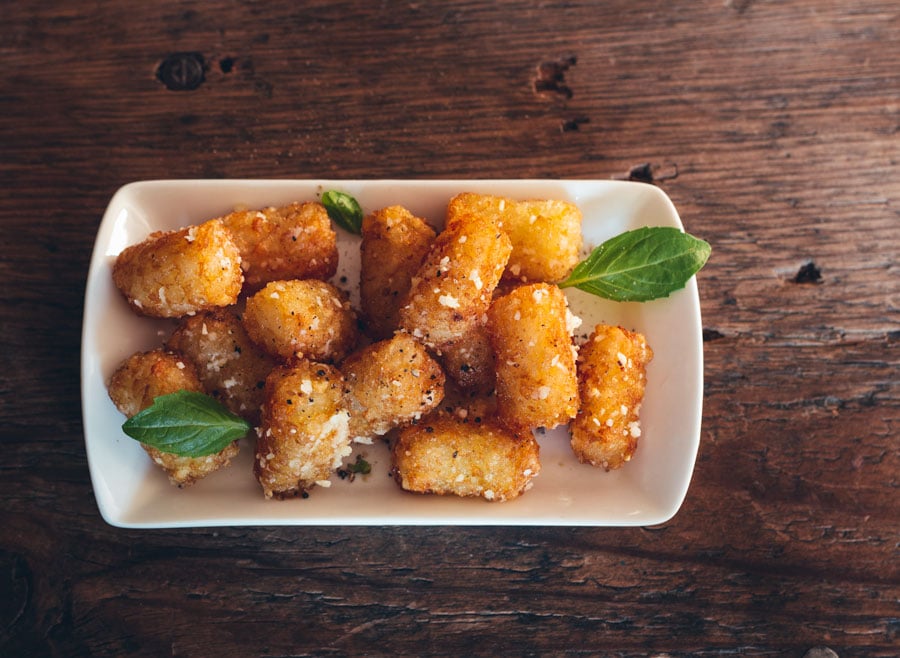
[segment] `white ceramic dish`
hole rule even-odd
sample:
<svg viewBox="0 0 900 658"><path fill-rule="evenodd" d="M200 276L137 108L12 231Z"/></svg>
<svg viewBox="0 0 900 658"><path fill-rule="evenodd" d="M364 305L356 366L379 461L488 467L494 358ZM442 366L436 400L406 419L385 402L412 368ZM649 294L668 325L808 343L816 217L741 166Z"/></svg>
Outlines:
<svg viewBox="0 0 900 658"><path fill-rule="evenodd" d="M389 476L389 455L384 445L354 447L372 464L371 474L347 482L334 475L331 489L315 488L307 499L265 500L251 472L252 447L247 439L233 465L182 491L172 486L137 443L121 432L122 417L108 398L105 382L120 362L134 352L159 346L173 325L168 321L155 321L135 316L111 283L111 264L124 247L144 239L151 231L173 229L224 214L236 206L261 207L315 199L325 190L337 189L357 197L365 212L397 203L441 226L447 200L463 190L520 198L557 198L571 200L583 210L585 245L593 246L623 231L647 225L682 226L670 199L655 186L611 181L506 180L393 181L257 180L185 180L136 182L122 187L111 200L98 232L87 281L82 340L82 394L86 450L95 494L102 517L113 526L146 528L233 525L404 525L408 524L637 526L663 523L677 512L687 491L699 443L703 385L702 342L698 293L695 280L668 298L643 304L609 302L575 290L567 290L572 310L584 320L579 336L599 322L614 323L643 332L654 350L641 417L643 433L633 461L611 473L578 463L569 449L567 431L558 429L540 436L542 471L531 490L516 500L504 503L404 493ZM341 261L336 281L344 275L349 289L358 281L358 239L338 229Z"/></svg>

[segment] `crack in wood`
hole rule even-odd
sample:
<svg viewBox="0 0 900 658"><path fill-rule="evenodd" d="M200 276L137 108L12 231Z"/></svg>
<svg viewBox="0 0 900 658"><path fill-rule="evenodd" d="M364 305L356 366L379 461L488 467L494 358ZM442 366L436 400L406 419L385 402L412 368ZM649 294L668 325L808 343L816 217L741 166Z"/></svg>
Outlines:
<svg viewBox="0 0 900 658"><path fill-rule="evenodd" d="M565 133L580 130L580 126L585 123L589 123L590 119L584 116L580 116L564 121L561 125L561 131Z"/></svg>
<svg viewBox="0 0 900 658"><path fill-rule="evenodd" d="M675 179L678 177L678 169L677 164L665 165L652 164L647 162L632 166L627 173L621 176L613 177L618 180L623 180L641 182L652 184L658 182Z"/></svg>

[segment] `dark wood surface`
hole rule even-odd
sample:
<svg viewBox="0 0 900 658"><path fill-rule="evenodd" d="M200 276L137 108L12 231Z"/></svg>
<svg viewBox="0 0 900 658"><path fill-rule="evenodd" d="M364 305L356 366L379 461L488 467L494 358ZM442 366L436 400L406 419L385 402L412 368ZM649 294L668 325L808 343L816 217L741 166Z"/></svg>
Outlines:
<svg viewBox="0 0 900 658"><path fill-rule="evenodd" d="M0 7L0 322L3 338L0 374L0 652L2 656L437 654L743 655L889 656L900 648L898 373L900 214L900 8L895 1L537 2L88 2L23 0ZM630 178L654 181L673 199L689 231L712 242L714 255L699 277L704 327L706 384L702 440L691 489L677 517L653 528L242 528L130 531L108 527L98 514L88 474L81 424L79 354L84 284L94 235L107 202L119 185L147 178L523 178Z"/></svg>

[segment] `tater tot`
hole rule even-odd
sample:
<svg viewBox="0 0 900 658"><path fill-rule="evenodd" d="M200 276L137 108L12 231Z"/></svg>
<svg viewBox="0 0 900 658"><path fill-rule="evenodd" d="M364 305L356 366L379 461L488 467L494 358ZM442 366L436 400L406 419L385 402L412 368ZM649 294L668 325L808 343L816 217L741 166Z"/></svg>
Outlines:
<svg viewBox="0 0 900 658"><path fill-rule="evenodd" d="M374 212L364 217L361 230L362 237L360 249L360 288L361 306L370 334L377 339L389 338L398 326L398 312L405 299L410 287L412 277L416 274L436 235L434 230L422 219L417 217L401 206L391 206Z"/></svg>
<svg viewBox="0 0 900 658"><path fill-rule="evenodd" d="M133 310L142 315L154 317L177 317L236 303L241 290L243 279L239 249L220 220L212 220L202 224L168 232L156 232L140 243L128 247L119 254L113 266L113 281L126 298Z"/></svg>
<svg viewBox="0 0 900 658"><path fill-rule="evenodd" d="M400 326L433 350L440 351L460 338L474 323L483 322L483 316L490 304L492 293L498 282L509 257L511 246L508 238L493 221L472 216L459 217L453 226L439 234L413 280L406 305L400 309Z"/></svg>
<svg viewBox="0 0 900 658"><path fill-rule="evenodd" d="M460 387L468 391L479 393L490 393L495 387L495 360L486 325L481 322L476 322L471 324L459 338L443 348L440 361L447 375Z"/></svg>
<svg viewBox="0 0 900 658"><path fill-rule="evenodd" d="M531 200L517 201L503 197L470 193L460 193L448 203L447 225L451 226L458 218L473 215L492 218L500 223L503 230L509 235L513 248L503 277L528 282L540 281L555 282L564 279L578 262L582 241L582 214L578 207L571 203L559 200Z"/></svg>
<svg viewBox="0 0 900 658"><path fill-rule="evenodd" d="M179 354L159 348L146 352L136 353L124 361L113 374L109 380L108 393L119 411L129 418L153 404L154 398L181 390L205 392L193 363Z"/></svg>
<svg viewBox="0 0 900 658"><path fill-rule="evenodd" d="M268 207L261 210L236 211L221 218L225 226L229 230L240 250L245 281L248 288L256 290L269 281L292 279L327 279L335 274L338 263L336 235L327 212L320 202L291 203L282 207Z"/></svg>
<svg viewBox="0 0 900 658"><path fill-rule="evenodd" d="M253 424L258 424L265 380L276 364L275 359L262 350L250 340L239 317L230 309L222 309L192 316L182 320L166 343L167 348L185 355L196 365L200 379L208 392L224 404L234 413L241 416Z"/></svg>
<svg viewBox="0 0 900 658"><path fill-rule="evenodd" d="M488 419L496 418L496 396L492 394L482 394L468 390L461 389L450 381L445 387L445 395L439 407L434 413L454 416L464 422L481 423Z"/></svg>
<svg viewBox="0 0 900 658"><path fill-rule="evenodd" d="M437 406L443 400L445 377L439 365L420 343L404 332L398 332L393 338L373 344L351 355L340 365L347 382L350 413L350 431L352 439L361 443L371 443L373 437L382 436L395 427L405 426L419 419Z"/></svg>
<svg viewBox="0 0 900 658"><path fill-rule="evenodd" d="M645 368L652 358L653 354L643 335L614 326L597 325L586 343L580 347L578 362L578 376L581 395L581 408L571 426L571 445L579 461L609 470L618 468L631 459L641 433L639 413L646 382Z"/></svg>
<svg viewBox="0 0 900 658"><path fill-rule="evenodd" d="M183 390L204 392L199 378L193 364L182 356L162 349L134 354L123 362L110 379L108 393L119 411L129 418L151 405L156 397ZM153 461L165 471L171 483L180 487L185 487L227 465L239 451L238 441L234 441L218 453L200 457L187 457L161 451L154 447L141 443L142 448L149 454Z"/></svg>
<svg viewBox="0 0 900 658"><path fill-rule="evenodd" d="M327 362L339 361L351 350L357 339L356 320L348 299L339 289L323 281L308 279L269 282L264 288L248 298L243 318L244 326L251 339L268 353L286 360L294 357Z"/></svg>
<svg viewBox="0 0 900 658"><path fill-rule="evenodd" d="M349 431L349 414L346 407L343 377L338 370L328 365L301 359L290 366L280 366L271 373L267 380L254 464L254 472L267 498L282 498L301 494L317 485L323 487L330 486L330 476L352 452Z"/></svg>
<svg viewBox="0 0 900 658"><path fill-rule="evenodd" d="M395 480L403 489L411 492L463 496L479 496L489 501L501 502L514 499L530 487L533 479L540 471L539 446L533 435L517 436L492 419L488 419L481 423L468 423L456 418L442 414L432 416L421 423L407 427L400 431L392 446L392 473Z"/></svg>
<svg viewBox="0 0 900 658"><path fill-rule="evenodd" d="M567 301L561 290L554 284L539 283L520 286L507 295L494 300L488 313L488 328L496 359L496 384L499 418L506 426L522 431L543 427L550 429L574 417L578 408L578 395L574 349L569 329Z"/></svg>

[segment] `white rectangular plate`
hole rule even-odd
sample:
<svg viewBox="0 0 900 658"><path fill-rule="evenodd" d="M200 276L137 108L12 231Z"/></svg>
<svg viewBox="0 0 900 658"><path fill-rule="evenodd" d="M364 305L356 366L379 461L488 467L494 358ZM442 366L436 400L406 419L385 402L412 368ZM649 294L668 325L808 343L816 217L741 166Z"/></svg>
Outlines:
<svg viewBox="0 0 900 658"><path fill-rule="evenodd" d="M703 387L702 340L698 293L695 280L668 298L647 303L614 303L571 289L566 290L573 312L585 320L577 335L586 335L597 322L616 324L644 333L656 355L647 370L648 382L641 414L642 434L633 460L614 473L578 463L570 450L567 431L559 429L540 435L542 470L531 489L518 499L504 503L404 493L389 476L389 456L385 444L355 447L372 465L371 474L347 481L334 476L332 488L315 488L307 499L266 500L252 473L253 444L245 438L240 454L231 466L184 490L173 487L140 447L120 429L124 419L107 396L106 383L113 370L132 353L160 346L173 326L172 321L150 320L134 315L111 282L111 268L116 255L128 245L141 241L152 231L174 229L226 214L238 206L257 208L319 198L323 190L336 189L355 196L366 212L398 203L440 228L448 199L465 190L517 198L557 198L577 203L584 215L583 235L589 248L623 231L649 225L683 227L673 204L658 188L645 184L611 181L537 180L358 181L354 180L182 180L137 182L122 187L111 200L98 231L87 282L82 339L82 390L85 443L94 491L102 517L111 525L137 528L242 525L406 525L410 524L631 526L659 524L674 516L682 503L691 477L699 442ZM338 229L340 264L334 283L350 291L356 305L359 267L358 238Z"/></svg>

